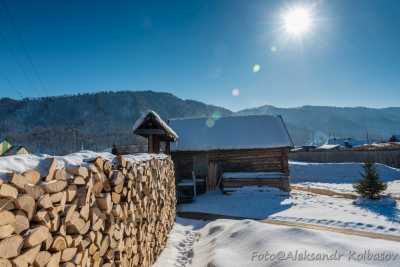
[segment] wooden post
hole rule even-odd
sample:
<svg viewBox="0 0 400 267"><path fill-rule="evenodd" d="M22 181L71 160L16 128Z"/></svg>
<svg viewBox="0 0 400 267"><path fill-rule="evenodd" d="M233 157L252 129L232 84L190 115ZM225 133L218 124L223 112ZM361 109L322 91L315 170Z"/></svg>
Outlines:
<svg viewBox="0 0 400 267"><path fill-rule="evenodd" d="M289 153L289 149L284 149L286 150L282 150L282 164L283 172L288 175L289 175L289 164L288 166L289 157L288 159Z"/></svg>
<svg viewBox="0 0 400 267"><path fill-rule="evenodd" d="M160 137L157 135L149 135L148 140L148 153L160 153Z"/></svg>
<svg viewBox="0 0 400 267"><path fill-rule="evenodd" d="M210 161L208 165L208 169L207 186L207 190L209 191L213 191L216 189L218 172L218 165L216 162L212 161Z"/></svg>
<svg viewBox="0 0 400 267"><path fill-rule="evenodd" d="M153 138L153 148L152 153L160 153L160 136L156 135L154 135Z"/></svg>
<svg viewBox="0 0 400 267"><path fill-rule="evenodd" d="M192 171L193 186L193 190L194 194L193 199L196 199L197 195L197 187L196 180L196 176L194 171Z"/></svg>
<svg viewBox="0 0 400 267"><path fill-rule="evenodd" d="M153 153L153 135L150 135L148 138L148 153Z"/></svg>

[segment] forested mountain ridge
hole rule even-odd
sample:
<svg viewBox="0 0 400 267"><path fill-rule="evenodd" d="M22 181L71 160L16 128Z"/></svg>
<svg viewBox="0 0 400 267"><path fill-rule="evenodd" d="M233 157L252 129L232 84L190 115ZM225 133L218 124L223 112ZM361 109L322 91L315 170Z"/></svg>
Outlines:
<svg viewBox="0 0 400 267"><path fill-rule="evenodd" d="M233 112L226 109L191 100L183 100L171 94L148 91L122 91L118 92L102 92L90 94L84 94L69 96L64 96L17 100L6 98L0 99L0 138L7 138L17 144L24 145L32 151L37 152L55 154L63 154L82 149L102 150L109 147L113 144L131 144L136 141L131 129L136 119L145 111L151 109L156 111L164 118L195 116L208 116L216 112L222 115L229 115Z"/></svg>
<svg viewBox="0 0 400 267"><path fill-rule="evenodd" d="M98 93L16 100L8 98L0 98L0 139L7 138L13 143L26 146L30 151L38 153L65 154L82 149L90 149L100 151L110 147L114 144L133 144L141 141L133 135L131 127L137 118L145 111L151 109L156 111L165 119L180 117L214 116L271 114L269 115L282 115L296 145L316 143L324 143L329 136L342 137L351 137L361 139L369 138L373 140L387 139L391 134L400 134L400 108L389 108L377 109L361 107L349 108L314 106L306 106L295 108L280 108L268 105L244 110L234 113L227 109L191 100L183 100L169 93L146 91L121 91L117 92L102 92Z"/></svg>

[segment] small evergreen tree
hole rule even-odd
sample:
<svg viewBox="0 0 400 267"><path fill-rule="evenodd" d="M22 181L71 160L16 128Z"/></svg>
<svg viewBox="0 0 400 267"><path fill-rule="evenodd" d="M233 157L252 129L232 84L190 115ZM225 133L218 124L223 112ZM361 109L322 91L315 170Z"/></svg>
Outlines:
<svg viewBox="0 0 400 267"><path fill-rule="evenodd" d="M369 160L364 162L363 170L364 168L364 173L362 173L362 179L353 186L357 193L359 193L362 197L370 199L379 199L381 194L387 187L386 183L382 182L379 178L379 175L377 171L373 162Z"/></svg>
<svg viewBox="0 0 400 267"><path fill-rule="evenodd" d="M393 134L389 140L389 142L399 142L398 138L394 135Z"/></svg>

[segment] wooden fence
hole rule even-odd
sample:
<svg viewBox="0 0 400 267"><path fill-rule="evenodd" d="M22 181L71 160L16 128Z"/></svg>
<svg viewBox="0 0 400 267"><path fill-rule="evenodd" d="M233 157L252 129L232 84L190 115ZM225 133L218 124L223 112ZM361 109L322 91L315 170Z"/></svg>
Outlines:
<svg viewBox="0 0 400 267"><path fill-rule="evenodd" d="M289 159L293 161L316 162L328 163L329 162L339 163L348 162L362 162L369 159L375 162L385 164L393 167L400 168L400 149L396 150L385 150L363 151L346 150L340 151L321 151L299 152L291 152L289 155Z"/></svg>

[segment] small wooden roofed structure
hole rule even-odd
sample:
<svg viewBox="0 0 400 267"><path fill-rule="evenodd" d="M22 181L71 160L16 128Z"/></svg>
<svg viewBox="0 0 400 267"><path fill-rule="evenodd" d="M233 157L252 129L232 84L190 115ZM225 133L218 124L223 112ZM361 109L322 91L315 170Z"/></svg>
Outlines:
<svg viewBox="0 0 400 267"><path fill-rule="evenodd" d="M148 139L148 153L160 153L161 147L161 142L165 142L166 146L165 150L166 153L170 153L170 142L174 142L177 140L178 136L174 130L164 121L161 118L155 111L150 110L142 115L135 123L133 127L133 133Z"/></svg>
<svg viewBox="0 0 400 267"><path fill-rule="evenodd" d="M172 145L172 156L175 165L177 177L190 177L193 172L199 177L206 179L208 189L213 190L221 180L226 186L259 185L272 185L289 191L289 170L288 157L289 149L294 146L286 126L281 116L261 115L253 115L249 116L232 116L215 119L209 118L170 119L170 125L180 135L179 140ZM238 173L231 179L222 179L225 173ZM261 178L260 173L266 174Z"/></svg>

